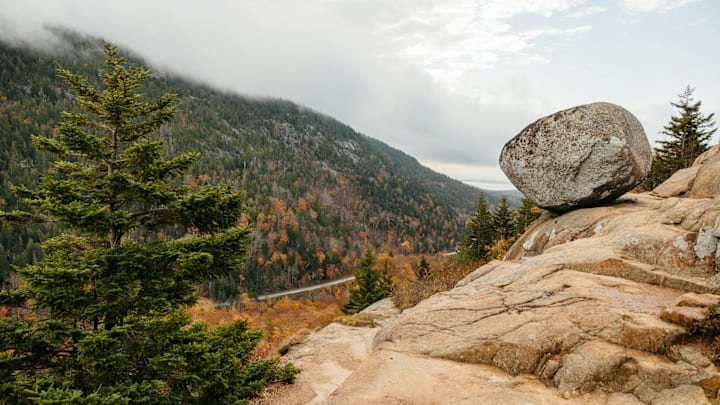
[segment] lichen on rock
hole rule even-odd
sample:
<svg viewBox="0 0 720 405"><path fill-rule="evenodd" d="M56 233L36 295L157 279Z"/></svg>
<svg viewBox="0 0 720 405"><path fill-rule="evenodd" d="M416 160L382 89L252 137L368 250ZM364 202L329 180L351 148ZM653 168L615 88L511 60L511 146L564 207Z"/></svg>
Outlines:
<svg viewBox="0 0 720 405"><path fill-rule="evenodd" d="M500 166L511 181L526 197L541 207L554 212L564 212L575 208L597 205L614 199L631 189L642 181L649 171L652 157L649 143L642 127L636 117L622 107L610 103L598 102L567 109L539 119L525 128L505 145L500 155Z"/></svg>

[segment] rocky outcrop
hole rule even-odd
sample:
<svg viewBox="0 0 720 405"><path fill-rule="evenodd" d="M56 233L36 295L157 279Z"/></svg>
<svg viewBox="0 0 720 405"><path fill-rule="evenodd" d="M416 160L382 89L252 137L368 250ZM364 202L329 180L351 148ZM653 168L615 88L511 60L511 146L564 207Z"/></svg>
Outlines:
<svg viewBox="0 0 720 405"><path fill-rule="evenodd" d="M626 194L611 205L576 210L560 215L544 214L509 251L504 261L493 261L471 273L452 290L440 293L399 314L385 301L370 310L385 314L379 327L367 329L333 325L311 336L307 342L290 351L289 359L305 370L295 386L291 386L273 403L382 404L474 404L478 403L579 404L719 404L720 372L709 359L707 349L687 339L689 327L705 317L710 306L720 303L720 276L717 269L720 252L720 196L690 198L703 170L698 170L680 197L662 197L658 193ZM713 167L720 159L717 146L702 161L704 167Z"/></svg>
<svg viewBox="0 0 720 405"><path fill-rule="evenodd" d="M653 194L664 197L671 197L684 196L692 198L710 198L720 194L720 157L720 148L716 146L705 152L696 159L691 167L679 170L675 173L667 180L653 190Z"/></svg>
<svg viewBox="0 0 720 405"><path fill-rule="evenodd" d="M351 404L438 404L472 404L485 403L508 404L542 404L553 405L561 401L569 405L600 404L591 396L582 394L565 402L558 391L545 385L533 375L513 375L491 366L447 360L381 346L375 346L373 342L380 331L398 317L398 312L387 298L365 310L363 315L369 312L384 318L379 327L369 328L347 326L335 323L309 336L306 341L291 350L284 358L303 369L295 384L274 386L265 391L261 397L253 401L252 405Z"/></svg>
<svg viewBox="0 0 720 405"><path fill-rule="evenodd" d="M614 199L631 189L642 181L649 171L652 157L650 145L639 121L629 112L620 106L601 102L576 107L558 112L538 120L528 126L505 145L500 156L500 166L511 181L526 197L541 207L551 211L562 212L578 207L594 206Z"/></svg>

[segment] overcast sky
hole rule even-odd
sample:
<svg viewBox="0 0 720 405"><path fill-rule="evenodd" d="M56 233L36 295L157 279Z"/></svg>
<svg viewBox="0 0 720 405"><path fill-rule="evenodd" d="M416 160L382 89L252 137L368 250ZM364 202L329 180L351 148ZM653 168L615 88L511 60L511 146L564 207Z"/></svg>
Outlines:
<svg viewBox="0 0 720 405"><path fill-rule="evenodd" d="M243 94L277 97L292 100L334 117L413 156L427 166L461 180L488 188L510 188L496 162L503 144L536 118L579 104L605 100L626 107L640 119L651 142L663 138L658 134L675 110L669 105L688 84L696 88L695 98L703 101L704 113L720 112L720 54L716 51L720 37L720 0L203 0L122 0L0 0L0 37L47 42L41 31L44 24L65 26L135 50L158 68L188 76L223 89L231 89Z"/></svg>

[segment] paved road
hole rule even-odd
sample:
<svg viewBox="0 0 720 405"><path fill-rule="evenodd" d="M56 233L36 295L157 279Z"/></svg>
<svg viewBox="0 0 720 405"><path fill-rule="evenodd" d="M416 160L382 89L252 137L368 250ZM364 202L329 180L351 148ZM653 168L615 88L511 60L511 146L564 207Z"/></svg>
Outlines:
<svg viewBox="0 0 720 405"><path fill-rule="evenodd" d="M304 292L312 291L318 289L324 288L330 286L341 284L354 280L356 276L352 275L340 279L334 280L328 282L306 287L263 295L258 296L255 300L264 300L286 296ZM450 252L443 255L447 256L451 256L457 254L457 252Z"/></svg>
<svg viewBox="0 0 720 405"><path fill-rule="evenodd" d="M320 284L300 288L296 289L279 292L263 295L258 296L256 299L259 300L264 300L281 297L294 294L311 291L318 289L324 288L330 286L341 284L354 280L356 276L352 275L340 279L334 280Z"/></svg>

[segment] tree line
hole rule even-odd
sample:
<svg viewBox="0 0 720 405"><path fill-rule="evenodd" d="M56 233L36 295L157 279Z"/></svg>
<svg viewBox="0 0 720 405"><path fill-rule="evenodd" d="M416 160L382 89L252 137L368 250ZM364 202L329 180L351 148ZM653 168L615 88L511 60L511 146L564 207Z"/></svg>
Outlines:
<svg viewBox="0 0 720 405"><path fill-rule="evenodd" d="M501 258L514 241L521 235L533 221L539 217L541 210L528 199L522 198L520 207L516 210L511 207L505 197L492 209L491 209L483 193L478 199L475 212L470 219L467 226L467 230L458 247L458 260L465 262Z"/></svg>

